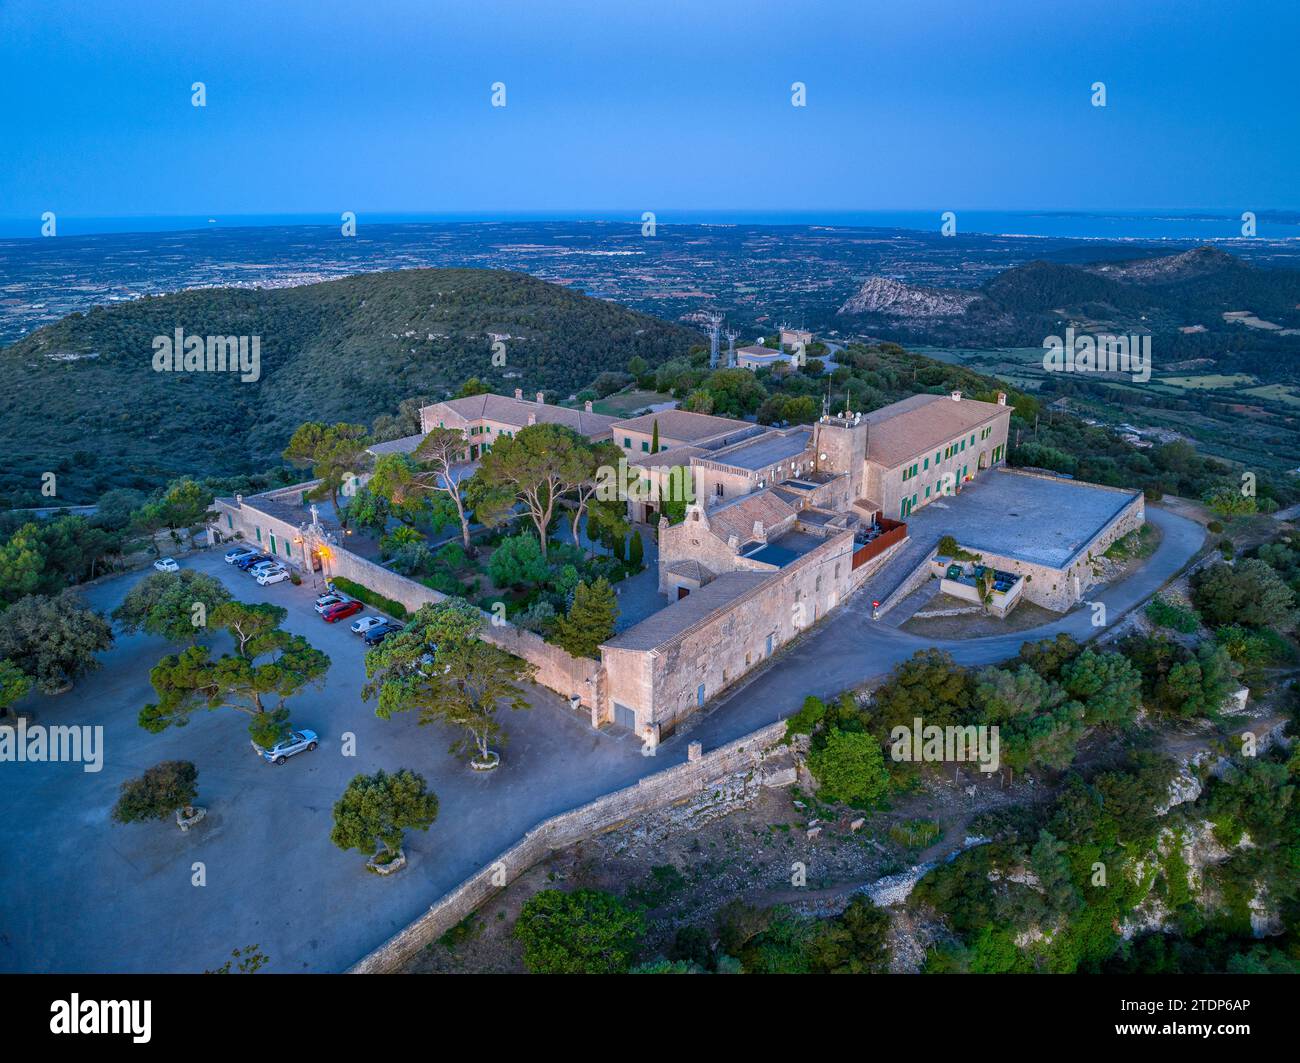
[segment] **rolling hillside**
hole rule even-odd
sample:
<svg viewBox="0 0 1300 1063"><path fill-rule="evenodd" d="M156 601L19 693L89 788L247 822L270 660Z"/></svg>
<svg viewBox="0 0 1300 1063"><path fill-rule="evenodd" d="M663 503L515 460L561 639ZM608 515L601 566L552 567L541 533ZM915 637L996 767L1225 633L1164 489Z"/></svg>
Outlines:
<svg viewBox="0 0 1300 1063"><path fill-rule="evenodd" d="M6 397L0 439L4 481L15 497L38 490L42 472L57 472L60 499L86 502L112 486L152 487L180 473L233 475L273 467L294 428L304 420L345 420L367 425L411 396L448 394L473 375L500 391L548 389L566 397L606 369L620 369L636 354L653 365L684 353L701 338L688 329L518 273L491 270L427 269L365 274L301 287L271 290L223 289L192 290L74 314L0 350L0 393ZM172 336L179 327L188 336L260 336L261 380L243 384L236 374L155 372L153 337ZM493 366L491 333L505 338L505 364Z"/></svg>
<svg viewBox="0 0 1300 1063"><path fill-rule="evenodd" d="M1300 371L1300 270L1254 268L1233 255L1207 246L1178 254L1123 262L1071 265L1039 261L1012 268L972 290L932 289L871 277L840 307L839 320L849 327L900 342L971 347L1035 347L1072 323L1078 332L1107 333L1152 332L1156 365L1207 357L1221 370L1250 373L1268 382L1294 381Z"/></svg>

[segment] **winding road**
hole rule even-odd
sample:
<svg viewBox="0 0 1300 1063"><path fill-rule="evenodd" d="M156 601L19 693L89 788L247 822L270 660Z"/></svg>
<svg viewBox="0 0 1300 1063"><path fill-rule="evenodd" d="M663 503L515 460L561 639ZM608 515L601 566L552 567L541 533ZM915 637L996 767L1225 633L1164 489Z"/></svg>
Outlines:
<svg viewBox="0 0 1300 1063"><path fill-rule="evenodd" d="M689 739L712 749L793 712L808 693L827 696L881 675L922 647L936 645L967 665L1013 657L1022 642L1065 631L1084 639L1095 633L1086 607L1038 629L982 639L935 642L870 619L870 601L851 599L748 682L647 758L632 735L595 731L550 690L530 689L531 711L504 714L508 741L501 770L480 778L446 753L452 735L404 716L380 721L361 699L364 647L343 625L324 625L311 608L315 588L284 583L262 589L211 550L180 561L225 581L242 601L272 600L289 610L285 628L306 635L333 660L321 689L305 691L292 702L293 722L319 731L321 747L278 768L263 763L250 752L243 716L226 709L198 714L188 726L155 735L138 728L136 713L152 696L148 669L174 647L147 635L122 636L69 695L31 698L36 723L103 727L103 770L85 773L79 763L0 763L0 786L6 813L0 820L0 882L7 900L0 914L0 971L199 971L217 966L237 947L257 943L269 958L268 972L341 972L417 917L437 898L505 850L538 822L684 760ZM429 832L407 832L408 868L390 880L366 874L360 854L340 851L329 842L332 806L355 773L414 768L440 798L440 816ZM169 822L115 826L108 819L120 782L167 758L195 761L206 821L186 835ZM1199 524L1151 507L1147 517L1164 532L1156 552L1123 583L1100 594L1112 622L1153 593L1193 557L1205 539ZM97 610L110 612L142 574L130 573L84 588L84 597ZM342 740L353 735L355 756Z"/></svg>

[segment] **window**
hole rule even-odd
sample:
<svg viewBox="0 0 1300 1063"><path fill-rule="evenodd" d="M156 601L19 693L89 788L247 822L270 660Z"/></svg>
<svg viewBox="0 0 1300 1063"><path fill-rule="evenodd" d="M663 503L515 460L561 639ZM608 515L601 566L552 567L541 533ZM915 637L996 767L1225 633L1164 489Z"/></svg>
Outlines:
<svg viewBox="0 0 1300 1063"><path fill-rule="evenodd" d="M626 449L631 449L632 444L631 443L630 437L623 437L623 447Z"/></svg>
<svg viewBox="0 0 1300 1063"><path fill-rule="evenodd" d="M970 444L974 447L976 440L975 433L972 433L970 437Z"/></svg>
<svg viewBox="0 0 1300 1063"><path fill-rule="evenodd" d="M930 460L927 456L924 460L923 468L928 470L930 464Z"/></svg>
<svg viewBox="0 0 1300 1063"><path fill-rule="evenodd" d="M262 541L262 537L260 527L255 527L256 538L259 543Z"/></svg>
<svg viewBox="0 0 1300 1063"><path fill-rule="evenodd" d="M228 527L228 529L233 530L233 520L231 514L227 513L226 516Z"/></svg>
<svg viewBox="0 0 1300 1063"><path fill-rule="evenodd" d="M641 452L649 452L649 445L648 441L642 440L640 446Z"/></svg>
<svg viewBox="0 0 1300 1063"><path fill-rule="evenodd" d="M937 466L940 462L940 453L936 450L935 463Z"/></svg>
<svg viewBox="0 0 1300 1063"><path fill-rule="evenodd" d="M702 707L705 702L705 688L704 684L700 684L697 688L697 706Z"/></svg>
<svg viewBox="0 0 1300 1063"><path fill-rule="evenodd" d="M715 495L718 497L724 497L724 485L721 483L717 483L715 486Z"/></svg>

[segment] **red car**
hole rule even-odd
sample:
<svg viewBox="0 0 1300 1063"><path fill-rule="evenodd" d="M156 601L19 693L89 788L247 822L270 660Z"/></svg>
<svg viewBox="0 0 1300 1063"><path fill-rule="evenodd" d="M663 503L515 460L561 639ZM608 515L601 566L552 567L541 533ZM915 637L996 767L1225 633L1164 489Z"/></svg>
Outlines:
<svg viewBox="0 0 1300 1063"><path fill-rule="evenodd" d="M332 623L361 611L363 607L362 603L354 600L350 600L331 606L321 614L323 620L328 623Z"/></svg>

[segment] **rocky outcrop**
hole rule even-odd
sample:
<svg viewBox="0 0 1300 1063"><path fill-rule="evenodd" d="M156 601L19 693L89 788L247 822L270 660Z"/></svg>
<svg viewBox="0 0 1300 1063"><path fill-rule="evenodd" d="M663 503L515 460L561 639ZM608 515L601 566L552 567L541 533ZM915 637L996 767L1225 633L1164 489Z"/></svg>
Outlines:
<svg viewBox="0 0 1300 1063"><path fill-rule="evenodd" d="M893 317L924 319L957 316L963 314L970 305L980 298L979 294L958 289L935 289L911 285L881 276L875 276L867 279L860 289L839 308L840 314L882 314Z"/></svg>

